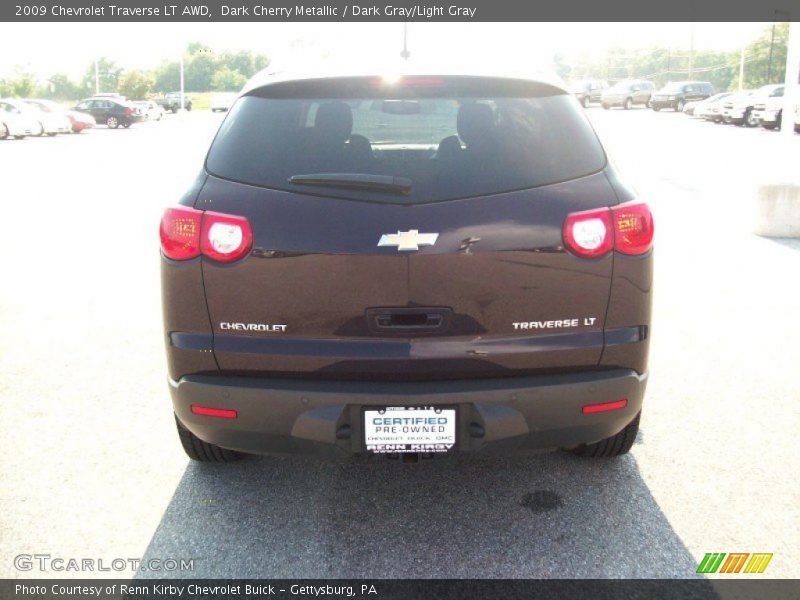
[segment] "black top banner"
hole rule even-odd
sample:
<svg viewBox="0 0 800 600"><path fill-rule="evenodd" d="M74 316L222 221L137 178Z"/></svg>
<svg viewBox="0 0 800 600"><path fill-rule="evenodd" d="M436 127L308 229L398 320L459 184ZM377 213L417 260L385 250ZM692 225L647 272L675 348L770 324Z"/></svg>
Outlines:
<svg viewBox="0 0 800 600"><path fill-rule="evenodd" d="M422 0L418 1L390 0L364 0L354 3L350 0L218 0L208 1L144 0L4 0L0 5L0 21L55 22L305 22L324 21L375 22L379 21L414 22L540 22L553 21L576 22L673 22L678 21L693 22L800 21L800 0L576 0Z"/></svg>

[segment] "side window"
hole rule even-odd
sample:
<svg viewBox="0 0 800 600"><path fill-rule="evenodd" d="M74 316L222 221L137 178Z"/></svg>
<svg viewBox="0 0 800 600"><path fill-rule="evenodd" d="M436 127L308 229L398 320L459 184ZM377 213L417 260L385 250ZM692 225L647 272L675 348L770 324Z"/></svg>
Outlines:
<svg viewBox="0 0 800 600"><path fill-rule="evenodd" d="M772 93L771 96L776 97L782 97L784 94L784 90L783 88L779 88Z"/></svg>
<svg viewBox="0 0 800 600"><path fill-rule="evenodd" d="M690 93L694 92L694 87L691 85L686 85L688 86L684 86L683 91L686 93Z"/></svg>

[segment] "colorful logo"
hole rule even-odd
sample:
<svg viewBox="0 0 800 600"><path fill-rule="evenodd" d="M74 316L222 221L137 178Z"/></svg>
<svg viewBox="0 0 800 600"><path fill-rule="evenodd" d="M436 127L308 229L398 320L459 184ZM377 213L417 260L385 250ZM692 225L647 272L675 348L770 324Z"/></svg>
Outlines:
<svg viewBox="0 0 800 600"><path fill-rule="evenodd" d="M773 553L706 553L697 568L696 572L703 574L736 574L740 573L757 574L763 573L773 556Z"/></svg>

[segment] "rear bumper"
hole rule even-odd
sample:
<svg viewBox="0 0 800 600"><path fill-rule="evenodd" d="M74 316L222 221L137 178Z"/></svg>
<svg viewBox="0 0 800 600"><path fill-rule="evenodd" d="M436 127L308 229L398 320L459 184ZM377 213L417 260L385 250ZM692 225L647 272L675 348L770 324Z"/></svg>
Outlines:
<svg viewBox="0 0 800 600"><path fill-rule="evenodd" d="M179 420L200 439L222 447L254 454L301 453L323 455L357 453L363 450L361 408L365 406L457 406L458 420L456 450L472 452L502 452L575 446L598 441L621 431L641 409L647 377L630 370L618 369L591 373L497 379L394 383L382 382L315 381L204 376L188 376L169 383L174 409ZM191 409L192 404L237 410L237 419L224 419L194 414ZM625 409L585 414L580 410L584 405L614 401L627 398Z"/></svg>
<svg viewBox="0 0 800 600"><path fill-rule="evenodd" d="M743 109L727 109L723 110L722 115L727 118L733 120L743 120L746 110L742 108Z"/></svg>
<svg viewBox="0 0 800 600"><path fill-rule="evenodd" d="M680 100L655 100L651 99L650 104L652 108L662 109L669 108L675 109L679 101Z"/></svg>
<svg viewBox="0 0 800 600"><path fill-rule="evenodd" d="M777 123L780 110L765 110L757 112L760 113L756 116L760 121L768 123Z"/></svg>

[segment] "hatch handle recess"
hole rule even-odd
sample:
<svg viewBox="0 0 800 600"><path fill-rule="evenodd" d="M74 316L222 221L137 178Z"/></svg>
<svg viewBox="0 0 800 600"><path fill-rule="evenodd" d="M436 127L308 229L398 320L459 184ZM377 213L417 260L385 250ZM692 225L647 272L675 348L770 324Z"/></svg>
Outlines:
<svg viewBox="0 0 800 600"><path fill-rule="evenodd" d="M406 307L390 308L371 308L366 310L366 316L370 330L376 333L390 333L415 335L425 333L432 333L445 331L449 326L452 314L452 309L444 307Z"/></svg>

